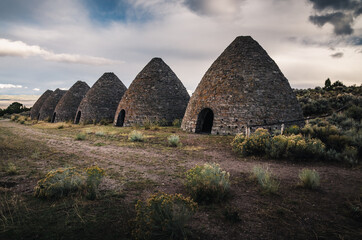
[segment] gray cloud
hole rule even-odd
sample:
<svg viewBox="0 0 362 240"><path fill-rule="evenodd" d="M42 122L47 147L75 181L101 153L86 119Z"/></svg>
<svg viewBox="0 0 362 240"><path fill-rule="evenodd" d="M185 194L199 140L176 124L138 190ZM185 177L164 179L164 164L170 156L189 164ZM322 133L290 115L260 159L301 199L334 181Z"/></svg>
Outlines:
<svg viewBox="0 0 362 240"><path fill-rule="evenodd" d="M328 47L328 49L334 51L337 47L356 46L362 46L362 39L361 37L353 36L340 36L338 37L322 39L321 39L313 37L302 37L298 38L294 37L290 37L286 38L286 41L294 43L298 43L307 46L309 46Z"/></svg>
<svg viewBox="0 0 362 240"><path fill-rule="evenodd" d="M44 0L34 0L30 1L18 0L3 0L1 1L0 2L0 21L13 21L18 22L23 21L21 22L32 20L34 19L33 13L43 1Z"/></svg>
<svg viewBox="0 0 362 240"><path fill-rule="evenodd" d="M327 23L333 24L334 28L334 33L337 35L349 35L353 33L353 29L352 29L351 25L353 22L353 17L349 14L345 14L342 12L337 12L333 13L319 16L310 16L310 21L316 25L321 27Z"/></svg>
<svg viewBox="0 0 362 240"><path fill-rule="evenodd" d="M314 15L309 17L309 20L314 24L321 27L325 25L326 23L330 23L334 28L334 33L337 35L351 35L354 31L352 26L358 16L362 14L362 0L307 0L312 3L315 10L321 14L319 15Z"/></svg>
<svg viewBox="0 0 362 240"><path fill-rule="evenodd" d="M344 52L339 52L329 55L333 58L342 58L344 54L342 53Z"/></svg>
<svg viewBox="0 0 362 240"><path fill-rule="evenodd" d="M361 6L361 1L359 0L309 0L313 5L314 9L319 10L319 11L332 9L333 10L352 10L356 8L357 7Z"/></svg>
<svg viewBox="0 0 362 240"><path fill-rule="evenodd" d="M17 46L14 41L0 43L0 48L9 45L0 54L0 83L26 86L29 88L0 88L0 94L39 94L47 89L68 88L78 79L85 81L91 86L104 72L115 72L127 87L139 72L152 57L159 56L169 65L189 90L194 90L202 77L212 63L237 35L250 35L257 40L277 63L288 78L292 86L307 87L323 84L326 76L340 79L343 75L343 82L347 84L359 83L362 72L360 65L362 55L356 52L354 44L346 46L345 42L361 33L356 26L354 35L333 37L323 31L318 31L315 26L306 20L311 15L312 3L308 7L303 0L274 0L270 1L260 0L252 1L238 0L121 0L128 2L127 19L102 22L95 18L88 4L81 0L0 0L0 26L0 38L18 40ZM64 64L66 62L80 61L79 55L84 62L84 56L96 56L108 59L121 59L127 62L108 65ZM128 12L142 17L142 21L129 21ZM344 50L344 57L340 59L331 58L330 54ZM312 46L306 47L301 41L309 38ZM335 47L335 51L326 51L325 44ZM8 9L5 3L18 3ZM34 8L25 7L21 4L30 5L34 2ZM143 18L144 14L152 15L152 18ZM358 44L360 39L354 38L353 43ZM87 57L87 62L96 62ZM1 15L6 11L10 12L6 15ZM32 20L23 19L23 15ZM288 41L284 39L293 35Z"/></svg>
<svg viewBox="0 0 362 240"><path fill-rule="evenodd" d="M241 3L245 0L222 0L224 1L216 0L184 0L184 5L190 9L192 11L200 15L216 16L219 15L232 15L239 12Z"/></svg>

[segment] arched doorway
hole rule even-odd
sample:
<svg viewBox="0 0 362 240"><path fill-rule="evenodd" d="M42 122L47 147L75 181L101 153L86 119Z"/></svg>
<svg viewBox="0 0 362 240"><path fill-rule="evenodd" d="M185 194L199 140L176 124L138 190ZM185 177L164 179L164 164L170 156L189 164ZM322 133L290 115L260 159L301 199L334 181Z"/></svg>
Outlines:
<svg viewBox="0 0 362 240"><path fill-rule="evenodd" d="M77 115L76 116L75 122L73 123L78 124L79 123L81 116L81 111L78 111Z"/></svg>
<svg viewBox="0 0 362 240"><path fill-rule="evenodd" d="M198 116L197 123L195 131L197 133L211 133L213 124L214 116L213 111L209 108L204 108L199 114Z"/></svg>
<svg viewBox="0 0 362 240"><path fill-rule="evenodd" d="M56 115L56 112L54 112L51 120L51 123L54 123Z"/></svg>
<svg viewBox="0 0 362 240"><path fill-rule="evenodd" d="M123 127L124 123L125 115L125 111L126 110L122 109L119 114L117 119L116 126L118 126Z"/></svg>

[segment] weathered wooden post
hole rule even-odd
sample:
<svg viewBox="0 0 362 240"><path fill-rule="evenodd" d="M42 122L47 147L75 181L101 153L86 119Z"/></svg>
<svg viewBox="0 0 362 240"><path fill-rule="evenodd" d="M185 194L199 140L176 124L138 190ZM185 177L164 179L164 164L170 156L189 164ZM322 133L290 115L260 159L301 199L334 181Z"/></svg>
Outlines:
<svg viewBox="0 0 362 240"><path fill-rule="evenodd" d="M283 135L285 125L283 124L285 123L282 123L281 128L281 135Z"/></svg>
<svg viewBox="0 0 362 240"><path fill-rule="evenodd" d="M251 131L249 126L247 124L246 131L246 137L249 138L250 136L250 131Z"/></svg>

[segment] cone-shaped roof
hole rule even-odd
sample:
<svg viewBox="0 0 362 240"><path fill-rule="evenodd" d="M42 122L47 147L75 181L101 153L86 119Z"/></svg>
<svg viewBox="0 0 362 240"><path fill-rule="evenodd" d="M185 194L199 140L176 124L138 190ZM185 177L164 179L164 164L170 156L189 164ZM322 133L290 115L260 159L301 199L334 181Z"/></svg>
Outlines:
<svg viewBox="0 0 362 240"><path fill-rule="evenodd" d="M77 81L64 95L58 103L54 111L52 119L52 122L73 121L76 115L77 110L80 103L90 88L87 83L81 81Z"/></svg>
<svg viewBox="0 0 362 240"><path fill-rule="evenodd" d="M37 120L39 116L39 112L43 104L46 100L53 92L52 90L46 90L39 98L34 104L32 108L31 107L30 115L32 120Z"/></svg>
<svg viewBox="0 0 362 240"><path fill-rule="evenodd" d="M97 123L102 120L112 122L119 102L122 97L127 89L123 83L120 80L114 73L109 72L103 74L96 82L92 87L87 93L81 102L78 108L76 117L75 122L90 123Z"/></svg>
<svg viewBox="0 0 362 240"><path fill-rule="evenodd" d="M294 120L302 118L302 112L298 102L287 80L280 70L275 62L271 59L267 53L254 39L249 36L241 36L236 38L216 60L207 71L192 96L188 105L182 124L182 129L193 132L203 132L204 122L213 126L209 131L214 134L234 134L243 131L247 124L268 124L280 121ZM203 109L210 109L203 111Z"/></svg>
<svg viewBox="0 0 362 240"><path fill-rule="evenodd" d="M160 58L153 58L136 77L123 97L118 106L115 116L114 124L118 126L129 126L136 123L142 125L146 118L152 121L165 120L165 123L172 123L173 120L178 119L182 119L190 97L182 83L168 65ZM124 110L125 115L121 116L120 115L121 110Z"/></svg>
<svg viewBox="0 0 362 240"><path fill-rule="evenodd" d="M63 96L67 91L63 90L61 90L58 88L49 96L43 104L39 112L39 120L45 121L48 120L50 121L53 114L55 108L58 103Z"/></svg>

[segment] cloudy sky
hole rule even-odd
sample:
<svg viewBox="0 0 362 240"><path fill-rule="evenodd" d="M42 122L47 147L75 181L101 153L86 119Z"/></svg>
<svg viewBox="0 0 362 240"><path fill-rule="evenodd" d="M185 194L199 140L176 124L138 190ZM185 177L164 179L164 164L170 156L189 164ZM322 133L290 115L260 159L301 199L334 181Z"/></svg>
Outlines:
<svg viewBox="0 0 362 240"><path fill-rule="evenodd" d="M263 47L276 62L294 88L301 88L321 86L328 77L333 81L340 80L349 85L362 83L362 0L101 0L0 0L0 95L39 95L47 89L69 88L78 80L86 81L90 86L105 72L114 72L122 81L128 87L139 71L154 57L161 57L169 65L184 84L187 89L193 91L210 65L237 36L250 35Z"/></svg>

